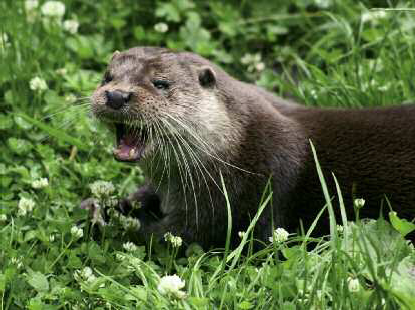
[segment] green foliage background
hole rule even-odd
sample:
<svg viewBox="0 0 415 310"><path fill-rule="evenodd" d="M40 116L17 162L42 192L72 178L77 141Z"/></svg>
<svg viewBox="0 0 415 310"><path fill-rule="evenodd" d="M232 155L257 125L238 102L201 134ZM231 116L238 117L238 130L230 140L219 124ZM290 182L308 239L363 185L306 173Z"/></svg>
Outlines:
<svg viewBox="0 0 415 310"><path fill-rule="evenodd" d="M0 6L0 212L5 220L0 221L0 309L28 308L33 309L103 309L140 307L200 309L225 308L229 309L318 307L377 308L415 304L412 291L404 285L408 279L394 276L389 265L380 271L361 271L372 263L370 254L363 268L348 258L341 268L323 264L334 252L309 253L303 248L286 248L284 264L268 252L242 260L240 268L225 275L216 273L222 262L220 255L206 254L203 259L190 255L177 260L174 252L161 246L152 254L142 247L126 263L120 263L115 256L122 248L124 232L115 228L99 241L93 241L88 233L81 240L72 240L70 229L76 224L88 231L89 227L85 212L78 207L81 200L91 195L89 184L97 180L112 181L116 186L118 196L123 196L144 180L140 168L113 162L111 153L113 137L91 118L87 99L99 81L112 52L135 46L152 45L196 52L218 64L239 79L258 84L281 95L309 105L358 107L413 102L415 95L414 37L415 19L414 3L410 1L305 0L301 1L195 1L189 0L157 1L118 0L88 1L66 0L63 19L48 19L39 8L47 1L39 1L39 7L28 12L23 1L2 0ZM186 278L188 300L179 301L161 296L155 288L160 275L175 272ZM403 265L393 258L386 257L388 263L408 273L414 261L402 239L393 251L400 260L409 256ZM96 283L77 281L72 274L86 266L91 266L99 277ZM26 216L18 216L18 202L23 196L36 202L33 212ZM366 289L354 296L347 288L347 276L353 274ZM62 20L76 19L80 25L77 33L69 33L62 25ZM47 89L40 91L31 89L30 82L35 76L46 80ZM33 189L32 181L46 177L50 185L44 189ZM394 281L402 283L403 289L397 293L388 285ZM316 271L305 270L316 262L323 268ZM399 9L388 11L369 10L378 7ZM312 287L306 293L307 281L312 281Z"/></svg>

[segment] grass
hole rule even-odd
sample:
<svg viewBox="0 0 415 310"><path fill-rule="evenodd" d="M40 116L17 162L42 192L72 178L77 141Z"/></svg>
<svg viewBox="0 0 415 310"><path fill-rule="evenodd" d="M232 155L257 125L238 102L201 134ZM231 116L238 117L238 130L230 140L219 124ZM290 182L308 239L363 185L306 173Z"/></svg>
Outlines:
<svg viewBox="0 0 415 310"><path fill-rule="evenodd" d="M414 5L404 2L393 3L394 11L371 11L371 7L393 7L389 2L361 1L287 1L283 3L216 1L202 2L179 0L170 2L102 1L96 3L67 0L63 17L49 18L39 8L47 1L41 1L36 9L24 9L25 1L4 1L0 3L0 138L0 309L340 309L414 309L414 284L415 257L413 245L406 242L403 237L414 225L399 219L399 214L389 213L392 225L382 219L370 221L346 218L339 185L336 193L328 193L324 178L335 177L319 168L316 154L316 163L326 200L321 212L333 213L332 196L337 193L342 213L341 227L330 217L330 235L319 238L310 237L314 225L290 234L287 241L269 243L263 250L253 251L251 233L256 216L236 249L203 249L196 244L178 246L173 243L126 244L131 222L116 217L104 228L92 224L87 212L79 208L80 201L93 194L90 185L99 180L111 181L115 189L98 195L100 205L108 204L112 198L123 197L144 181L140 167L127 166L111 160L112 136L89 116L88 97L99 82L112 51L136 45L159 45L194 51L213 60L240 79L256 83L284 96L290 96L307 105L359 107L413 102L415 97L414 73L415 13L406 9ZM169 294L159 287L164 276L177 274L186 284L170 277L172 288ZM61 20L77 20L80 25L76 32L65 30ZM262 202L258 204L258 216L273 195L266 189ZM36 76L46 81L46 87L31 87L30 83ZM226 179L222 183L226 193Z"/></svg>

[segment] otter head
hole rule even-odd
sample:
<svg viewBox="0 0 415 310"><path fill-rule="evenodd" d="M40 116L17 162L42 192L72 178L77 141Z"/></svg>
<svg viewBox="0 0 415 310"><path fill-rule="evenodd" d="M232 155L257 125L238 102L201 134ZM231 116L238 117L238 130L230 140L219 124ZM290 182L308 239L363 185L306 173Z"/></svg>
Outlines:
<svg viewBox="0 0 415 310"><path fill-rule="evenodd" d="M203 58L191 53L177 53L163 48L142 47L130 49L124 52L115 52L102 81L95 91L92 97L92 110L94 115L114 129L116 134L116 146L113 154L118 161L136 162L162 148L170 148L169 156L179 161L186 155L195 156L191 153L202 149L202 153L213 152L216 146L223 142L225 127L230 124L226 111L226 106L218 99L217 74L212 64Z"/></svg>

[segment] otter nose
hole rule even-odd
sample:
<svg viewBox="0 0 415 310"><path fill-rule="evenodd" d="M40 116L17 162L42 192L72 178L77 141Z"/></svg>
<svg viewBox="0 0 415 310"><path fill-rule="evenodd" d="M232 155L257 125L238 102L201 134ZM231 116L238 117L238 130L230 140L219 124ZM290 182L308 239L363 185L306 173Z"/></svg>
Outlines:
<svg viewBox="0 0 415 310"><path fill-rule="evenodd" d="M107 91L106 89L105 94L107 98L106 104L111 108L115 110L118 110L124 106L131 98L132 93L130 92L126 92L121 90Z"/></svg>

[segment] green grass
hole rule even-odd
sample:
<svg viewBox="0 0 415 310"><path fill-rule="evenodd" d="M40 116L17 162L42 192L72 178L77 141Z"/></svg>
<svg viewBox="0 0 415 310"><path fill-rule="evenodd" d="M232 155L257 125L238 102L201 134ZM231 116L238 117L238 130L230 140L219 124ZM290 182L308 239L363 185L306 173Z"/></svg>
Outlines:
<svg viewBox="0 0 415 310"><path fill-rule="evenodd" d="M117 163L112 158L112 136L90 117L88 97L99 82L112 51L139 45L154 45L194 51L210 59L240 79L261 85L281 95L291 97L307 105L358 107L415 102L415 36L415 10L369 11L370 7L391 7L388 1L279 1L273 4L268 1L217 1L201 2L186 0L167 2L102 0L98 2L67 0L63 20L76 19L81 26L75 34L64 30L60 19L50 20L38 8L31 11L24 10L24 1L0 1L0 263L0 309L323 309L415 309L415 249L402 238L414 226L391 213L392 226L382 219L373 221L346 219L343 200L338 201L342 212L342 232L331 215L330 236L310 238L313 226L300 233L291 232L287 241L271 243L257 253L252 250L252 237L248 229L237 249L202 249L196 244L174 247L172 243L125 245L129 231L125 219L114 219L104 228L92 224L87 212L79 208L80 201L92 195L90 185L99 180L111 181L115 192L100 197L100 204L108 204L110 199L125 196L145 180L140 168ZM163 276L176 274L186 283L180 291L167 294L158 287ZM316 161L327 204L322 212L333 213L332 198L335 193L341 198L341 187L334 193L327 192L324 179L333 177L329 171L321 171ZM43 90L31 90L30 81L36 77L44 79L47 85ZM260 213L273 194L265 190L263 201L258 203ZM415 7L413 2L393 1L394 7L406 8ZM48 186L38 189L33 182L47 177ZM23 198L30 199L35 205L26 204L26 215L19 203ZM83 230L83 236L76 235L75 226ZM166 32L156 31L164 28L159 23L169 25Z"/></svg>

